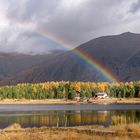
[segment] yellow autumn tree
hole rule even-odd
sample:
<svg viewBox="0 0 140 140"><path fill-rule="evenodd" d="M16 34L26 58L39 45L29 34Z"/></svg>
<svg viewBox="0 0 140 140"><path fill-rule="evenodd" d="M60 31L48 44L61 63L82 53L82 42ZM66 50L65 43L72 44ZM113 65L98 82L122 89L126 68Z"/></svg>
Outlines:
<svg viewBox="0 0 140 140"><path fill-rule="evenodd" d="M104 92L105 90L105 83L98 83L98 88L100 92Z"/></svg>
<svg viewBox="0 0 140 140"><path fill-rule="evenodd" d="M37 88L34 86L33 85L32 91L33 93L37 93Z"/></svg>
<svg viewBox="0 0 140 140"><path fill-rule="evenodd" d="M81 87L80 82L76 82L74 88L75 90L80 92L81 91Z"/></svg>

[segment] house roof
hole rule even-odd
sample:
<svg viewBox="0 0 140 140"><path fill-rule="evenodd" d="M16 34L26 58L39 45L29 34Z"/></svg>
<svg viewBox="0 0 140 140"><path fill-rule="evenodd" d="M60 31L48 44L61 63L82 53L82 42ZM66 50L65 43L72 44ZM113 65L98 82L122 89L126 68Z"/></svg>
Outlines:
<svg viewBox="0 0 140 140"><path fill-rule="evenodd" d="M98 96L102 96L108 93L103 92L100 92L98 93L94 94Z"/></svg>

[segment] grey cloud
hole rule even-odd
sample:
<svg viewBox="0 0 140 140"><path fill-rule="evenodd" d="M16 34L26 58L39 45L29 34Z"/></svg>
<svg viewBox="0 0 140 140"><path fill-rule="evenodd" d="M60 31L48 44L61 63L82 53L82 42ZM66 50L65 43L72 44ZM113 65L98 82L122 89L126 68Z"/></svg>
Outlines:
<svg viewBox="0 0 140 140"><path fill-rule="evenodd" d="M45 32L45 31L57 36L62 39L65 40L74 46L76 46L82 43L99 36L107 35L116 34L128 31L136 32L140 32L139 26L140 22L139 14L134 13L139 12L140 0L135 0L131 1L125 0L0 0L0 17L2 16L1 21L3 18L4 22L11 22L3 27L0 22L0 51L11 52L9 51L14 51L26 53L47 53L55 49L64 49L62 45L52 40L47 37L43 36L37 32L29 28L28 29L24 28L24 22L26 22L26 27L28 22L33 24L35 27L40 28ZM20 27L20 24L23 25L23 27ZM129 14L133 12L134 14Z"/></svg>
<svg viewBox="0 0 140 140"><path fill-rule="evenodd" d="M130 8L130 12L134 13L140 10L140 0L138 0L132 4Z"/></svg>
<svg viewBox="0 0 140 140"><path fill-rule="evenodd" d="M60 2L57 0L51 0L53 1L45 0L21 0L19 3L19 0L12 0L9 5L9 9L7 13L8 16L15 18L20 21L32 21L33 19L34 23L36 18L37 21L35 22L43 22L41 21L47 19L47 16L52 16L55 11L55 9L57 5ZM12 7L10 6L13 5Z"/></svg>
<svg viewBox="0 0 140 140"><path fill-rule="evenodd" d="M77 8L76 6L75 9L72 6L71 10L64 10L58 11L56 15L51 20L46 27L47 30L52 31L63 38L64 38L70 42L72 42L76 45L93 38L94 36L91 38L89 38L89 34L93 32L97 32L100 28L107 28L107 27L117 23L119 21L115 15L116 14L117 16L118 8L123 0L113 0L115 1L110 0L106 1L106 0L99 1L95 0L87 0L82 5Z"/></svg>

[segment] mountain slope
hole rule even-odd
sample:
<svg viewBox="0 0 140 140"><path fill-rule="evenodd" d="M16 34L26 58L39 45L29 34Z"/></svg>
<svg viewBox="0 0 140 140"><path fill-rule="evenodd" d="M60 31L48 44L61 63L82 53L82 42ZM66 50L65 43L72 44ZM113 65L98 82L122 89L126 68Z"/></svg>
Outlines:
<svg viewBox="0 0 140 140"><path fill-rule="evenodd" d="M140 34L136 34L128 32L118 35L101 37L90 41L79 46L78 49L83 52L85 53L95 60L97 60L102 66L106 68L115 75L122 81L139 80L140 78L140 56L139 58L140 50ZM1 84L14 84L24 82L34 82L53 81L51 80L58 81L62 80L79 81L107 81L100 73L95 70L92 66L88 64L76 55L72 52L74 51L70 51L68 52L57 56L43 62L38 65L36 65L33 67L19 73L13 77L7 80L1 81L0 85ZM135 64L136 62L136 66L135 68ZM134 60L137 59L137 61Z"/></svg>
<svg viewBox="0 0 140 140"><path fill-rule="evenodd" d="M56 55L62 53L60 52L53 52L53 54L39 55L29 55L14 53L0 53L0 80L8 78L15 75L16 74L33 66L39 64L47 59L48 60L53 57L56 56Z"/></svg>

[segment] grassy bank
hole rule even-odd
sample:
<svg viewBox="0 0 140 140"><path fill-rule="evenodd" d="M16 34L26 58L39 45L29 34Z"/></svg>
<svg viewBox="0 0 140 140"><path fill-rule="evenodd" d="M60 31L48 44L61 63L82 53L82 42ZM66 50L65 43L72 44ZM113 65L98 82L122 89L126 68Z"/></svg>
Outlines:
<svg viewBox="0 0 140 140"><path fill-rule="evenodd" d="M86 126L70 128L49 128L45 127L39 128L28 128L24 129L19 126L21 125L15 124L5 129L0 131L0 140L59 140L57 139L62 140L97 140L129 140L133 139L134 140L139 140L140 138L140 125L136 124L124 125L112 126L108 128L105 128L101 126Z"/></svg>
<svg viewBox="0 0 140 140"><path fill-rule="evenodd" d="M4 100L0 100L0 104L86 104L89 102L82 102L82 101L80 102L75 100L71 100L57 99L44 99L38 100L40 99L33 99L35 100L31 99L2 99ZM90 104L140 104L140 98L108 98L106 99L93 99L91 103L90 101Z"/></svg>

